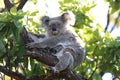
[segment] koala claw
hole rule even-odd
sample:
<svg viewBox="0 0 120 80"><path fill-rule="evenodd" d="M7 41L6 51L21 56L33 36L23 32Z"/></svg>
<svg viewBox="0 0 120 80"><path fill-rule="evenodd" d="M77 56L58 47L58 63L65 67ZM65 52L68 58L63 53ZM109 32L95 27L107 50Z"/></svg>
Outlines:
<svg viewBox="0 0 120 80"><path fill-rule="evenodd" d="M35 43L29 43L25 46L28 48L34 48L33 44Z"/></svg>

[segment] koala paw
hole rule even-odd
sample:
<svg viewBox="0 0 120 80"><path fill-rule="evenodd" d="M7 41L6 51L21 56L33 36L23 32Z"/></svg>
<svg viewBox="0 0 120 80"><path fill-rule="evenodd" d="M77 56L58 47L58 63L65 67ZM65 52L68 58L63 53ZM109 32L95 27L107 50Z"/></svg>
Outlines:
<svg viewBox="0 0 120 80"><path fill-rule="evenodd" d="M51 67L51 70L55 73L59 73L59 69L58 71L55 67Z"/></svg>
<svg viewBox="0 0 120 80"><path fill-rule="evenodd" d="M25 46L30 49L30 48L34 48L33 44L34 46L34 43L29 43Z"/></svg>

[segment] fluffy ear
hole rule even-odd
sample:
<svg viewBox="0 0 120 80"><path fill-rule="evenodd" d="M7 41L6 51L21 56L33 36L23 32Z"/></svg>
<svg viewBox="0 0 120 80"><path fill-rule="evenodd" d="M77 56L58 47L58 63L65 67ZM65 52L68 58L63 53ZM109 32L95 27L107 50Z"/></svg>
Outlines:
<svg viewBox="0 0 120 80"><path fill-rule="evenodd" d="M48 26L50 18L47 16L43 16L41 19L42 27L44 27Z"/></svg>
<svg viewBox="0 0 120 80"><path fill-rule="evenodd" d="M70 12L66 12L61 15L62 20L65 22L69 23L70 25L74 25L75 23L75 16L72 12L68 11Z"/></svg>

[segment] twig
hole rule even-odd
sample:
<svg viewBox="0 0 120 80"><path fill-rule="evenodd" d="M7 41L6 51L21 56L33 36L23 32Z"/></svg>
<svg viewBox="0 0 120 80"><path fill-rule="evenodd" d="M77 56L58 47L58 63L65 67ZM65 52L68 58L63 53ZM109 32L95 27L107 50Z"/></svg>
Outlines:
<svg viewBox="0 0 120 80"><path fill-rule="evenodd" d="M78 75L76 73L69 69L65 69L67 70L62 71L59 73L54 73L49 75L44 78L44 80L49 80L58 79L62 79L60 78L67 80L86 80L84 79L83 79Z"/></svg>
<svg viewBox="0 0 120 80"><path fill-rule="evenodd" d="M22 9L25 4L27 1L28 0L20 0L20 4L18 5L17 10L18 10Z"/></svg>
<svg viewBox="0 0 120 80"><path fill-rule="evenodd" d="M11 77L12 77L17 80L25 80L26 77L23 75L19 73L11 71L5 67L4 66L0 66L0 72L1 72Z"/></svg>
<svg viewBox="0 0 120 80"><path fill-rule="evenodd" d="M8 0L4 0L5 7L9 12L10 10L13 6L16 6L13 4ZM18 10L22 9L25 4L27 1L28 0L20 0L20 2L17 8L17 10Z"/></svg>
<svg viewBox="0 0 120 80"><path fill-rule="evenodd" d="M110 15L109 10L110 12L110 7L109 5L107 16L107 23L105 29L105 33L107 31L110 21Z"/></svg>
<svg viewBox="0 0 120 80"><path fill-rule="evenodd" d="M11 8L11 7L15 6L8 0L4 0L5 7L9 12Z"/></svg>
<svg viewBox="0 0 120 80"><path fill-rule="evenodd" d="M46 75L34 76L27 76L20 74L22 73L16 73L18 72L11 71L5 67L4 66L0 66L0 72L4 73L4 74L13 78L16 80L45 80L43 79L47 76ZM49 80L48 78L47 80Z"/></svg>
<svg viewBox="0 0 120 80"><path fill-rule="evenodd" d="M110 33L113 31L116 25L119 21L118 22L120 15L120 11L118 15L118 16L115 21L115 22L110 31Z"/></svg>
<svg viewBox="0 0 120 80"><path fill-rule="evenodd" d="M98 67L97 68L97 64L94 70L90 76L88 80L92 80L92 77L96 71Z"/></svg>

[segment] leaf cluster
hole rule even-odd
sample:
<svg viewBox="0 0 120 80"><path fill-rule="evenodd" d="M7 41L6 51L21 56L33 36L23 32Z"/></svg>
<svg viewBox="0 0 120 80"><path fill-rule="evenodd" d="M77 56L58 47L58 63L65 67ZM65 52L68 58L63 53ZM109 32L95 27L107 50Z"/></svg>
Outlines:
<svg viewBox="0 0 120 80"><path fill-rule="evenodd" d="M32 59L23 57L23 55L24 55L26 51L25 44L21 38L20 33L21 33L24 26L24 25L28 25L25 21L25 16L29 17L27 18L27 22L31 23L34 26L38 26L38 22L37 24L33 19L33 18L38 12L39 11L35 11L31 13L29 12L24 12L21 10L19 10L17 11L16 7L12 7L10 10L10 12L4 12L0 13L0 63L4 65L10 69L11 70L16 70L14 71L22 73L26 75L37 75L38 73L41 74L39 73L44 73L45 69L44 71L43 66L39 66L41 65L36 61Z"/></svg>

